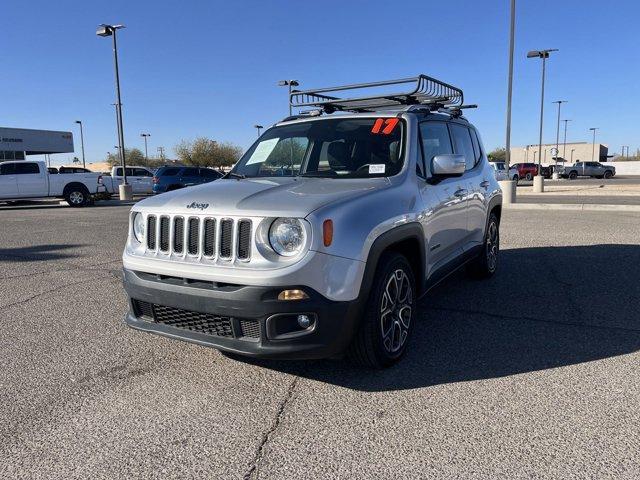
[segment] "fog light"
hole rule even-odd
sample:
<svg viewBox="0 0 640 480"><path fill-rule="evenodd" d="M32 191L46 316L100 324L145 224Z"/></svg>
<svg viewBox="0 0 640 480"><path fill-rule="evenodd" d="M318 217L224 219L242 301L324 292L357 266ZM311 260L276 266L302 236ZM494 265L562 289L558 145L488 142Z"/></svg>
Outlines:
<svg viewBox="0 0 640 480"><path fill-rule="evenodd" d="M278 295L278 300L286 300L284 301L293 300L301 300L309 298L307 294L302 290L296 289L286 290L281 291Z"/></svg>
<svg viewBox="0 0 640 480"><path fill-rule="evenodd" d="M311 324L311 319L306 315L298 315L297 320L300 327L304 329L308 328Z"/></svg>

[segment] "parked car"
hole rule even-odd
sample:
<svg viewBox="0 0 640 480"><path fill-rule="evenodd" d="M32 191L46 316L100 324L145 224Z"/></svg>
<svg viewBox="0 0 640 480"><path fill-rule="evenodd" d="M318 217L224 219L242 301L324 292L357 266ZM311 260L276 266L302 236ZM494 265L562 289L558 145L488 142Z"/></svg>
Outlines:
<svg viewBox="0 0 640 480"><path fill-rule="evenodd" d="M495 176L496 180L500 181L505 180L513 180L517 181L519 179L518 175L518 171L515 167L511 166L508 173L506 171L506 166L505 162L490 162L490 165L494 168L495 172Z"/></svg>
<svg viewBox="0 0 640 480"><path fill-rule="evenodd" d="M81 207L90 204L93 197L105 189L102 180L102 176L98 173L84 173L74 174L62 173L50 174L44 161L7 161L0 164L0 201L32 200L51 197L64 198L71 207Z"/></svg>
<svg viewBox="0 0 640 480"><path fill-rule="evenodd" d="M406 350L416 321L417 300L450 273L465 265L474 276L489 277L497 270L502 194L475 127L461 115L462 90L428 77L383 82L396 94L360 97L347 91L345 100L336 97L345 91L372 87L368 84L291 93L291 105L296 108L318 107L316 113L290 116L264 132L224 179L144 199L132 208L123 256L123 282L131 306L124 320L133 328L249 356L279 358L323 358L347 354L358 363L372 367L385 367L398 361ZM406 95L396 92L409 83Z"/></svg>
<svg viewBox="0 0 640 480"><path fill-rule="evenodd" d="M533 163L516 163L512 165L518 171L518 179L532 180L534 176L536 176L538 171L537 164Z"/></svg>
<svg viewBox="0 0 640 480"><path fill-rule="evenodd" d="M153 177L153 193L161 193L186 187L210 182L219 179L224 174L211 168L199 167L171 166L167 166L159 168Z"/></svg>
<svg viewBox="0 0 640 480"><path fill-rule="evenodd" d="M615 167L604 165L599 162L578 162L571 166L566 166L559 172L561 177L571 179L575 179L581 176L610 179L616 174Z"/></svg>
<svg viewBox="0 0 640 480"><path fill-rule="evenodd" d="M147 167L137 166L127 166L126 169L127 182L132 186L132 193L137 194L149 194L153 192L153 185L152 181L153 175L153 171ZM121 166L113 166L110 175L104 175L104 183L109 194L116 194L119 190L119 185L123 183L123 170Z"/></svg>

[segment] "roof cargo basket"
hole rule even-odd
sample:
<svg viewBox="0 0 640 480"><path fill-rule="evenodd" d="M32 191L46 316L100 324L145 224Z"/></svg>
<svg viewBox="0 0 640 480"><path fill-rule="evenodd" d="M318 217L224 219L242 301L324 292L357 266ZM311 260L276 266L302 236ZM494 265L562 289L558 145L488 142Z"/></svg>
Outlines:
<svg viewBox="0 0 640 480"><path fill-rule="evenodd" d="M369 83L365 83L325 88L306 90L295 90L291 92L290 103L292 107L319 107L329 114L335 111L369 111L405 105L428 104L436 105L441 108L451 108L463 106L463 91L458 88L425 75L414 77ZM354 90L365 95L363 96L347 96L340 98L335 95L341 92L353 93ZM384 91L389 89L383 87L394 87L395 92Z"/></svg>

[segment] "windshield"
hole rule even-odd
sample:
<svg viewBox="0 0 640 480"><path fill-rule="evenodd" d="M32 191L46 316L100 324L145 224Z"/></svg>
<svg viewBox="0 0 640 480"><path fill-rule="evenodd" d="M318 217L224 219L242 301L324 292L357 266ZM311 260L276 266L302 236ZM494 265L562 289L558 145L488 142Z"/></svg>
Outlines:
<svg viewBox="0 0 640 480"><path fill-rule="evenodd" d="M402 146L403 122L395 118L332 119L313 121L275 127L267 131L243 156L231 173L247 177L308 176L336 178L364 178L396 175L402 168L403 161Z"/></svg>

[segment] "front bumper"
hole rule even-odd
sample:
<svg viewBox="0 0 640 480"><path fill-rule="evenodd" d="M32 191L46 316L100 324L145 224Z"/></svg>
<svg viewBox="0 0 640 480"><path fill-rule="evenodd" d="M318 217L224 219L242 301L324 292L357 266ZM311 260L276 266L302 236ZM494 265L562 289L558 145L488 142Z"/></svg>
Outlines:
<svg viewBox="0 0 640 480"><path fill-rule="evenodd" d="M129 298L130 307L124 321L133 328L253 357L303 359L335 357L341 354L348 346L355 331L361 308L358 301L331 301L307 286L291 286L286 288L302 288L309 295L309 299L293 301L279 301L276 296L285 287L275 287L217 284L212 282L190 281L173 277L165 277L124 269L124 286ZM311 329L278 336L274 326L287 317L282 314L306 314L315 320ZM199 328L203 319L224 319L224 328L218 324L213 328ZM141 314L140 301L154 306L152 314ZM249 336L245 331L245 325L256 325ZM167 320L167 310L175 318L180 321ZM217 329L218 334L210 333ZM160 319L158 312L163 312Z"/></svg>

